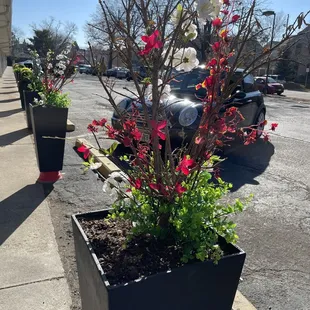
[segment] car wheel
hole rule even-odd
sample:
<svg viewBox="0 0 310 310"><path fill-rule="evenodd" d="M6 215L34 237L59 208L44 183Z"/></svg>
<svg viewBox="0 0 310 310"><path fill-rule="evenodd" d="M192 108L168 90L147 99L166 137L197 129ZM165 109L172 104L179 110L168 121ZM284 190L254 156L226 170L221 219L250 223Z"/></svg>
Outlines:
<svg viewBox="0 0 310 310"><path fill-rule="evenodd" d="M281 92L277 92L278 95L281 95L283 93Z"/></svg>
<svg viewBox="0 0 310 310"><path fill-rule="evenodd" d="M262 134L265 126L263 123L265 120L265 112L263 109L259 114L257 118L255 126L256 124L257 126L257 135L258 139Z"/></svg>

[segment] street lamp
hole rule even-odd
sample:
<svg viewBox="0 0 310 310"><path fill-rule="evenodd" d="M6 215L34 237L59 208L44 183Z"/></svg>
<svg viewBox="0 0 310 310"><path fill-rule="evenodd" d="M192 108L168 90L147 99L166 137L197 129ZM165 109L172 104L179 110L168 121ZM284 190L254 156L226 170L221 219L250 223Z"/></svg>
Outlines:
<svg viewBox="0 0 310 310"><path fill-rule="evenodd" d="M276 13L274 11L270 10L269 10L267 11L262 12L262 15L268 17L273 15L274 16L273 21L272 30L270 46L270 51L272 48L274 36L275 21L276 17ZM266 77L265 90L265 94L267 94L268 84L268 79L270 68L270 57L271 53L270 52L268 59L267 66Z"/></svg>

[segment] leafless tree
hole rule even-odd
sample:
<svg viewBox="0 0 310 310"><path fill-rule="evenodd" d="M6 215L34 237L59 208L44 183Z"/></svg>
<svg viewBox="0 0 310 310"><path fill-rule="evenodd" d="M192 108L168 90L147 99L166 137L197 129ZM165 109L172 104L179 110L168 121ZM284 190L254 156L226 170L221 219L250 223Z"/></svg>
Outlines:
<svg viewBox="0 0 310 310"><path fill-rule="evenodd" d="M99 49L107 51L108 53L107 67L110 68L112 67L113 60L117 55L115 46L115 42L118 40L121 35L116 26L111 27L109 26L115 23L120 25L126 22L125 12L122 6L122 1L116 0L113 4L109 5L109 9L112 14L106 18L105 18L104 14L99 5L97 10L92 16L90 21L85 25L84 30L92 45ZM139 15L135 7L132 5L131 12L131 16L129 28L130 28L132 37L136 40L140 34L141 36L142 23Z"/></svg>
<svg viewBox="0 0 310 310"><path fill-rule="evenodd" d="M33 31L38 30L48 30L51 35L52 43L51 49L55 52L56 55L60 53L71 45L74 41L74 37L76 34L78 29L75 23L69 22L64 22L58 21L53 17L51 17L45 20L44 20L39 24L31 24Z"/></svg>

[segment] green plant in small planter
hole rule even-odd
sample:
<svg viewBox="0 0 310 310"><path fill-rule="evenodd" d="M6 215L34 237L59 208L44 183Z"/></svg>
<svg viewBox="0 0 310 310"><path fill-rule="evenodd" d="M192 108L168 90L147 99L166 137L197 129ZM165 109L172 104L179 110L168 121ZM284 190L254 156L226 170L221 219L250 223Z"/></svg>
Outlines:
<svg viewBox="0 0 310 310"><path fill-rule="evenodd" d="M32 87L37 89L40 97L40 99L35 100L34 104L30 106L32 124L36 145L38 164L41 173L38 181L46 182L56 181L61 176L59 172L62 168L67 124L68 111L71 101L67 94L62 92L62 88L67 84L73 82L73 73L72 69L73 65L77 60L74 49L70 49L56 56L52 51L49 51L42 64L42 71L40 70L41 77L40 81L35 80Z"/></svg>
<svg viewBox="0 0 310 310"><path fill-rule="evenodd" d="M15 75L17 81L17 83L19 79L19 75L21 71L21 70L24 66L20 64L14 64L13 67L13 71Z"/></svg>

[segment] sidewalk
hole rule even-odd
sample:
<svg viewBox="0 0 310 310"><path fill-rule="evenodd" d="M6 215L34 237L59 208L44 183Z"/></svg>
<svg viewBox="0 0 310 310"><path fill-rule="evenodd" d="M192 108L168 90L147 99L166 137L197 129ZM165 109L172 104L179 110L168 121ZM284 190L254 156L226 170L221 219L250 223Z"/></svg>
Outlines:
<svg viewBox="0 0 310 310"><path fill-rule="evenodd" d="M0 225L0 309L11 310L70 310L71 300L56 242L48 204L45 198L42 186L35 183L39 173L31 134L26 127L25 113L21 110L19 95L13 73L12 68L8 67L0 81Z"/></svg>

